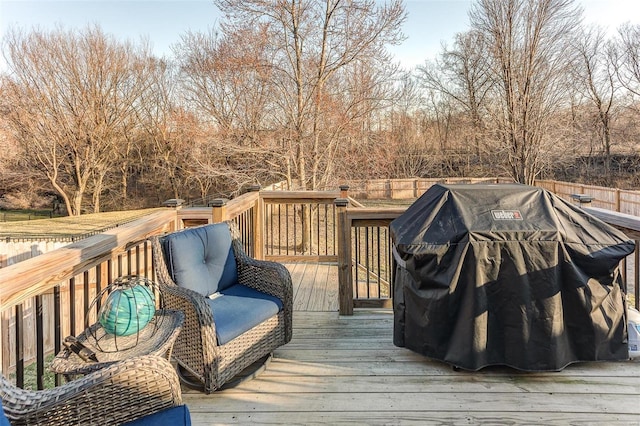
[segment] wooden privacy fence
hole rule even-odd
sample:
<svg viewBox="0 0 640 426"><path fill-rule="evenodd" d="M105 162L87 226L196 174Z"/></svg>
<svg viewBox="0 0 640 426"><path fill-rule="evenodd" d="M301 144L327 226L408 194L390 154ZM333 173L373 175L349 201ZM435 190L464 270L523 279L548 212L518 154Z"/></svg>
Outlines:
<svg viewBox="0 0 640 426"><path fill-rule="evenodd" d="M408 200L417 198L436 183L454 184L497 183L511 183L512 179L504 177L489 177L485 178L421 178L399 179L356 180L347 182L350 196L357 199L396 200ZM636 216L640 216L640 191L628 190L550 180L536 180L535 185L544 188L568 201L574 202L572 195L577 194L587 195L593 198L591 202L592 206L611 210Z"/></svg>
<svg viewBox="0 0 640 426"><path fill-rule="evenodd" d="M0 241L0 268L15 264L39 255L59 248L69 244L71 242L65 241L50 241L44 240L36 241L32 240L18 241L13 240L8 242L5 240Z"/></svg>
<svg viewBox="0 0 640 426"><path fill-rule="evenodd" d="M395 200L404 200L417 198L433 185L438 183L449 184L503 183L513 182L511 178L497 177L486 177L484 178L420 178L398 179L355 180L346 182L351 197L356 199Z"/></svg>
<svg viewBox="0 0 640 426"><path fill-rule="evenodd" d="M565 182L545 180L537 180L536 185L544 188L566 200L574 201L572 195L579 194L590 196L592 200L588 205L599 208L602 208L635 216L640 216L640 191L626 190Z"/></svg>

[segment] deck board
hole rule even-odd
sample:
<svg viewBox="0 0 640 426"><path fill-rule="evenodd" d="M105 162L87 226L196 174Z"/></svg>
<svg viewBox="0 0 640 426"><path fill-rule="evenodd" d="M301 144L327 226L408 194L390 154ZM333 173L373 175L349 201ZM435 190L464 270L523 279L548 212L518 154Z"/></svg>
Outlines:
<svg viewBox="0 0 640 426"><path fill-rule="evenodd" d="M393 315L390 310L357 310L353 316L338 316L337 303L326 298L334 289L337 300L337 268L333 265L299 264L289 265L298 302L294 314L293 341L274 352L274 357L262 374L234 388L207 395L185 389L183 397L191 412L193 425L232 424L465 424L543 424L556 425L579 424L640 425L640 361L572 364L558 373L526 373L507 368L489 368L476 372L455 371L448 365L428 359L392 343Z"/></svg>
<svg viewBox="0 0 640 426"><path fill-rule="evenodd" d="M338 273L336 264L326 263L289 263L284 265L289 269L292 278L294 298L293 303L294 311L317 312L330 311L334 312L338 310Z"/></svg>

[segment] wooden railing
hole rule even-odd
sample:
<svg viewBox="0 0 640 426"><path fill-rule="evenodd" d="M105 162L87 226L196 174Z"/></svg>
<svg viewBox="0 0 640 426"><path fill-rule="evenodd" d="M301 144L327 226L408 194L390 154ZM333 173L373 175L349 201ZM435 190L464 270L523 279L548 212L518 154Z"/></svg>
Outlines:
<svg viewBox="0 0 640 426"><path fill-rule="evenodd" d="M129 274L152 276L150 249L147 238L155 234L176 229L176 212L170 209L153 213L143 218L11 266L0 269L0 304L2 308L1 337L2 370L4 374L13 373L18 386L24 386L24 366L35 362L38 380L37 387L42 389L45 361L45 356L60 351L63 337L80 332L91 318L95 318L96 312L88 312L90 303L99 291L118 277ZM55 377L58 384L61 378Z"/></svg>
<svg viewBox="0 0 640 426"><path fill-rule="evenodd" d="M262 213L262 229L264 254L264 259L276 261L321 262L337 262L337 245L336 208L333 201L342 194L337 191L270 191L261 193Z"/></svg>
<svg viewBox="0 0 640 426"><path fill-rule="evenodd" d="M100 290L122 275L133 274L153 277L150 250L147 240L150 236L190 226L227 220L234 221L240 230L245 249L252 257L282 261L337 262L339 274L340 314L351 314L356 307L390 307L393 294L393 276L395 268L388 228L390 222L404 212L404 208L366 208L349 197L348 189L344 187L337 191L315 192L253 191L231 200L214 200L209 207L183 208L161 210L135 221L0 270L0 303L2 313L0 347L3 374L15 374L15 383L24 386L24 369L27 364L36 364L38 382L35 386L41 389L46 356L59 352L63 337L81 332L89 321L95 321L96 312L88 312L90 302ZM637 251L628 261L627 278L637 308L640 304ZM619 226L624 217L602 219Z"/></svg>
<svg viewBox="0 0 640 426"><path fill-rule="evenodd" d="M348 208L349 200L339 198L336 202L338 209L338 233L339 237L338 252L339 284L339 307L341 315L351 315L354 308L369 307L391 307L393 275L395 267L391 250L391 242L388 227L392 220L404 213L405 208Z"/></svg>
<svg viewBox="0 0 640 426"><path fill-rule="evenodd" d="M0 302L2 318L1 325L0 350L3 374L12 376L18 386L24 386L25 366L35 364L37 381L33 387L43 389L45 358L60 351L64 336L76 334L95 321L99 305L89 310L92 301L101 290L120 276L133 274L154 278L148 237L187 227L224 221L233 221L239 229L245 249L249 255L258 258L297 260L336 261L335 207L332 201L340 195L340 191L287 193L280 191L253 191L232 200L214 200L209 207L181 208L161 210L140 219L13 265L0 269ZM279 239L283 242L281 248L285 253L275 253L273 247ZM309 244L306 252L300 249L306 240ZM282 238L269 233L276 231ZM56 384L60 383L60 377L55 377Z"/></svg>
<svg viewBox="0 0 640 426"><path fill-rule="evenodd" d="M393 275L395 268L394 260L391 254L391 242L389 236L389 223L404 212L405 208L348 208L346 200L337 200L338 207L339 256L338 260L339 274L339 307L341 315L352 315L354 308L371 307L391 307L393 292ZM636 309L640 309L640 225L640 217L621 214L609 210L594 208L585 208L593 215L622 230L631 238L635 240L636 248L635 253L622 261L621 270L626 283L630 302Z"/></svg>

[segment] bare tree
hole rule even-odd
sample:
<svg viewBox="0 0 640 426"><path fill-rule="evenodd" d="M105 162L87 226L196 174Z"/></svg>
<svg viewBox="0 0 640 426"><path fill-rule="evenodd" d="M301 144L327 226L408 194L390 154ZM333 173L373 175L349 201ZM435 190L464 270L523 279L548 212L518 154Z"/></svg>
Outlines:
<svg viewBox="0 0 640 426"><path fill-rule="evenodd" d="M189 123L184 122L185 112L180 108L177 98L178 82L175 68L168 62L164 60L150 60L149 70L151 84L149 88L141 94L137 117L143 131L143 139L149 144L151 155L152 168L158 173L153 176L170 189L174 198L186 197L187 189L187 176L184 170L186 162L190 161L188 153L193 142L189 128Z"/></svg>
<svg viewBox="0 0 640 426"><path fill-rule="evenodd" d="M213 31L207 33L191 32L184 35L174 49L180 67L185 97L195 108L203 120L209 120L217 129L217 133L226 139L227 143L254 146L263 142L264 129L272 128L274 97L272 79L273 69L267 62L268 39L265 34L265 26L237 26L234 32L221 35Z"/></svg>
<svg viewBox="0 0 640 426"><path fill-rule="evenodd" d="M542 167L541 149L547 140L549 120L563 103L566 95L565 79L567 74L569 37L580 24L581 11L572 0L479 0L472 7L470 14L472 28L486 40L487 54L490 58L496 85L496 101L500 103L494 107L496 136L502 145L507 158L511 175L518 182L532 184Z"/></svg>
<svg viewBox="0 0 640 426"><path fill-rule="evenodd" d="M92 209L96 212L100 210L100 197L105 175L119 158L119 144L123 137L123 125L135 112L136 101L146 86L141 57L148 55L148 51L128 43L120 43L105 34L97 27L88 27L81 31L65 31L61 28L50 32L35 30L29 33L13 30L6 35L5 43L9 73L7 93L13 106L8 116L8 121L17 141L21 143L33 167L45 176L62 199L71 215L80 215L85 205L85 194L92 189Z"/></svg>
<svg viewBox="0 0 640 426"><path fill-rule="evenodd" d="M207 33L187 33L174 48L178 59L183 87L183 95L191 109L208 131L192 148L192 160L185 169L189 174L190 179L198 185L205 199L211 191L217 196L230 196L241 192L249 184L261 184L274 178L281 179L286 176L285 162L281 154L275 155L279 147L279 117L274 111L275 98L272 74L274 68L266 61L269 48L264 26L255 27L246 25L231 33L221 34L211 31Z"/></svg>
<svg viewBox="0 0 640 426"><path fill-rule="evenodd" d="M404 9L401 2L396 0L383 4L370 0L296 0L275 2L263 0L216 0L215 4L224 12L226 20L222 30L226 33L232 33L248 25L265 28L270 47L270 64L274 70L274 81L277 87L276 101L281 112L282 121L287 127L288 157L303 188L317 189L326 166L330 164L326 156L334 151L337 138L327 135L326 118L334 105L331 95L333 85L340 71L359 63L389 63L391 59L384 46L401 41L400 26L404 19Z"/></svg>
<svg viewBox="0 0 640 426"><path fill-rule="evenodd" d="M617 67L619 80L623 87L636 96L640 96L640 25L625 24L619 28L618 54L619 52Z"/></svg>
<svg viewBox="0 0 640 426"><path fill-rule="evenodd" d="M460 33L455 36L455 42L452 50L444 47L439 59L433 63L428 63L418 68L418 78L424 88L437 91L459 103L469 117L471 125L470 133L471 143L477 157L481 157L481 144L484 138L485 122L483 111L487 106L487 98L495 82L490 71L490 61L486 54L486 40L478 32L471 31L464 33Z"/></svg>
<svg viewBox="0 0 640 426"><path fill-rule="evenodd" d="M614 49L611 43L607 42L604 31L600 28L593 27L581 32L575 41L574 47L577 54L575 65L572 72L573 79L576 89L583 99L586 99L593 113L595 130L600 144L600 149L605 158L605 175L609 176L611 163L612 129L617 111L617 105L618 99L616 95L619 84L616 77L616 69Z"/></svg>

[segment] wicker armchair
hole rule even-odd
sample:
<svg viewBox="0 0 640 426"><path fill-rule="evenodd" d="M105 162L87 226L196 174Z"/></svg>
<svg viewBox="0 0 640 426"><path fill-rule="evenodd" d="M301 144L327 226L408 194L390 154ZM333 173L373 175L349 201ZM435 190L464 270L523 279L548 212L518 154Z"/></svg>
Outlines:
<svg viewBox="0 0 640 426"><path fill-rule="evenodd" d="M0 376L0 394L5 415L13 425L115 425L131 421L165 409L182 405L180 383L173 367L169 361L159 356L143 356L122 361L52 389L36 391L24 390L16 387L4 377Z"/></svg>
<svg viewBox="0 0 640 426"><path fill-rule="evenodd" d="M234 224L226 222L188 229L152 239L153 256L156 278L168 309L182 310L185 314L185 323L173 349L173 357L186 372L202 385L199 390L210 393L220 388L252 364L271 353L277 348L289 342L292 335L292 286L290 274L284 266L278 263L256 260L247 256L239 238L239 233ZM220 337L223 316L222 310L212 311L216 307L211 303L212 292L185 288L185 283L175 276L171 256L167 251L167 241L194 234L208 241L229 239L229 258L235 258L235 269L237 284L278 299L281 307L279 311L255 326L230 340L225 342ZM194 269L199 268L210 259L212 253L208 249L200 247L194 258ZM197 240L194 245L202 247L201 241ZM181 251L190 251L182 246Z"/></svg>

